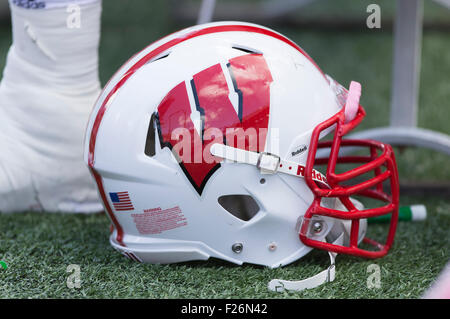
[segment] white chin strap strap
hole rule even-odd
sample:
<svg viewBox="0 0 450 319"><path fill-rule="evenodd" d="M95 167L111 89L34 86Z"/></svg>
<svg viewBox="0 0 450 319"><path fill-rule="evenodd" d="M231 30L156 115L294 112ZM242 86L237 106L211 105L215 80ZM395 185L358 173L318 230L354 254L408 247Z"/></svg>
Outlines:
<svg viewBox="0 0 450 319"><path fill-rule="evenodd" d="M337 253L328 252L330 259L330 266L326 269L319 273L311 277L302 280L294 281L275 279L271 280L268 285L268 289L272 291L278 292L289 291L302 291L302 290L315 288L325 283L334 281L336 269L335 264L335 258L337 255ZM344 234L342 234L332 243L335 244L342 245L343 243Z"/></svg>
<svg viewBox="0 0 450 319"><path fill-rule="evenodd" d="M295 162L283 160L279 156L268 153L259 153L240 149L221 144L213 144L210 149L212 155L232 161L256 166L264 174L273 174L278 172L301 177L304 177L305 167ZM328 252L330 259L330 266L323 271L311 277L297 281L292 281L277 279L271 280L268 285L269 290L277 292L281 292L286 290L293 291L300 291L306 289L311 289L319 286L325 283L334 281L336 268L335 261L336 253ZM326 184L326 177L319 172L313 169L312 174L313 180ZM332 243L342 245L344 241L344 234L342 234Z"/></svg>
<svg viewBox="0 0 450 319"><path fill-rule="evenodd" d="M283 160L277 155L263 152L259 153L240 149L217 143L211 146L210 151L212 155L239 163L249 164L255 166L260 170L262 174L273 174L278 172L301 177L304 177L305 171L305 166L292 161ZM326 177L314 168L312 171L312 179L318 182L325 183L326 185Z"/></svg>

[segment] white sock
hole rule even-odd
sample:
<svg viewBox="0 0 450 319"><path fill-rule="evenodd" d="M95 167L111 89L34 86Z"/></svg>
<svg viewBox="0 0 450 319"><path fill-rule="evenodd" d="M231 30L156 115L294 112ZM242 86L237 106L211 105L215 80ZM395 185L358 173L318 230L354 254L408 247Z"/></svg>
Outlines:
<svg viewBox="0 0 450 319"><path fill-rule="evenodd" d="M51 211L90 212L102 210L95 186L83 161L83 140L86 124L91 110L100 92L100 86L98 76L98 48L100 32L101 0L89 0L87 4L79 4L79 18L74 25L67 7L71 3L82 3L76 1L36 0L47 4L46 10L33 10L20 7L19 0L9 0L16 5L11 5L11 11L13 27L13 44L9 51L0 87L0 149L0 196L0 212L36 209Z"/></svg>

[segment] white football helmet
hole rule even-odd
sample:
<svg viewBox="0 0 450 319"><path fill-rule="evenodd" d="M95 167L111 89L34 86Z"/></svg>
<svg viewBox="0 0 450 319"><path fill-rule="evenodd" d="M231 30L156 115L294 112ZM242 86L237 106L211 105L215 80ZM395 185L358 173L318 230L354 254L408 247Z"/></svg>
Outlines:
<svg viewBox="0 0 450 319"><path fill-rule="evenodd" d="M296 261L314 248L367 257L379 257L386 254L392 243L397 221L398 203L398 178L394 156L390 146L374 141L356 141L342 140L342 136L360 123L365 113L359 103L360 85L354 81L348 91L324 73L300 47L279 33L258 25L236 22L220 22L196 26L172 34L152 44L126 62L105 87L91 115L86 134L85 159L94 177L113 228L110 240L112 246L134 260L153 263L168 263L218 258L238 264L247 263L277 267ZM364 241L377 246L378 250L366 250L359 247L365 233L365 218L391 213L391 223L386 244L380 244L368 239ZM312 282L295 286L283 281L271 282L270 289L289 289L310 288L335 276L329 269ZM340 145L370 148L370 155L344 156L339 153ZM387 202L379 207L366 209L350 195L366 196ZM359 163L358 167L340 174L335 173L336 163ZM342 183L368 173L373 172L375 177L349 184ZM334 136L327 142L318 142L326 134ZM389 195L383 191L383 181L390 185ZM324 159L315 156L319 147L325 155ZM328 165L322 173L317 165Z"/></svg>

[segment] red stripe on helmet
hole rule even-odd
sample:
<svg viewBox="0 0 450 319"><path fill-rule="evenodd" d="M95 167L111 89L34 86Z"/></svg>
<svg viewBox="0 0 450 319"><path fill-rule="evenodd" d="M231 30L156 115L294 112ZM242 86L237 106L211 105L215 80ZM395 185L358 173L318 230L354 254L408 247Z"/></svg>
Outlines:
<svg viewBox="0 0 450 319"><path fill-rule="evenodd" d="M108 214L113 225L117 232L116 241L122 246L126 246L123 242L123 230L121 226L114 215L107 199L106 196L103 186L102 179L101 177L92 166L90 166L90 170L96 182L106 210Z"/></svg>

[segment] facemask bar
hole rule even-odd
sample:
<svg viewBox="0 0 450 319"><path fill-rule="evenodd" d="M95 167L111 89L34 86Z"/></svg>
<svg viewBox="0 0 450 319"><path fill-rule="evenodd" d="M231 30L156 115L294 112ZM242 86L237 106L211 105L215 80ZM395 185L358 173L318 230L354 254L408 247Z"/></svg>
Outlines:
<svg viewBox="0 0 450 319"><path fill-rule="evenodd" d="M365 116L365 110L358 104L357 112L352 120L345 119L345 108L329 119L318 125L313 131L305 171L305 178L306 182L314 194L315 198L305 215L299 236L301 241L308 246L334 252L369 258L376 258L384 256L392 246L398 219L399 195L398 173L393 151L390 145L371 140L345 140L341 138L359 124ZM339 219L352 220L349 247L319 241L309 238L307 230L310 226L309 221L315 216L326 216ZM358 248L359 219L391 214L391 221L385 245L368 238L362 241L378 248L378 252ZM358 210L349 199L353 195L359 195L387 202L385 206L370 209ZM314 164L328 164L326 176L329 188L325 188L311 178ZM365 147L370 149L370 156L339 156L340 146ZM321 206L321 198L338 198L347 209L347 212ZM374 177L352 186L345 186L341 183L369 172L374 172ZM335 171L337 163L356 163L362 165L338 175ZM319 142L320 133L335 125L334 137L332 141ZM330 155L326 158L315 158L318 148L330 148ZM382 183L389 180L390 184L390 195L384 192ZM382 173L382 165L386 168Z"/></svg>

